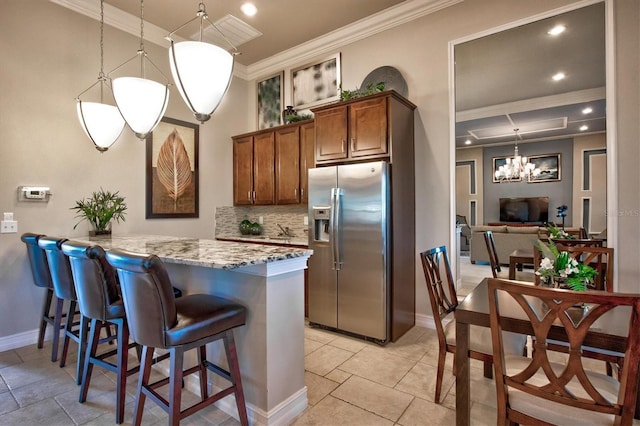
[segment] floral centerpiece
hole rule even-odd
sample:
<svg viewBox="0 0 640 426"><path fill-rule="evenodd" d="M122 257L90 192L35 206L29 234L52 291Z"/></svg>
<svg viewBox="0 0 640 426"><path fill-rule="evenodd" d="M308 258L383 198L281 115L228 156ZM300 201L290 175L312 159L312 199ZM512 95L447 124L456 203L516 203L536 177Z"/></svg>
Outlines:
<svg viewBox="0 0 640 426"><path fill-rule="evenodd" d="M557 227L553 224L547 224L547 230L549 233L549 239L574 239L574 236L569 234L562 228Z"/></svg>
<svg viewBox="0 0 640 426"><path fill-rule="evenodd" d="M590 266L581 263L571 257L569 252L565 251L560 251L551 239L548 244L538 240L535 246L539 249L543 256L539 266L535 273L540 277L541 285L548 287L564 287L576 291L586 291L588 284L593 283L594 278L597 274L596 270Z"/></svg>

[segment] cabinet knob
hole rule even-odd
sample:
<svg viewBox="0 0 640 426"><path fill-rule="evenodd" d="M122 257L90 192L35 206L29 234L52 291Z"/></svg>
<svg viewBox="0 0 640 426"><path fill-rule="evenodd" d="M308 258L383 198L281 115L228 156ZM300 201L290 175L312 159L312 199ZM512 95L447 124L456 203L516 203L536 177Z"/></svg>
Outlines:
<svg viewBox="0 0 640 426"><path fill-rule="evenodd" d="M352 152L356 150L354 148L355 144L355 138L351 138L351 144L350 148Z"/></svg>
<svg viewBox="0 0 640 426"><path fill-rule="evenodd" d="M251 191L248 191L248 197L247 197L250 202L252 201Z"/></svg>
<svg viewBox="0 0 640 426"><path fill-rule="evenodd" d="M346 140L342 139L341 148L341 152L344 153L345 151L345 141Z"/></svg>

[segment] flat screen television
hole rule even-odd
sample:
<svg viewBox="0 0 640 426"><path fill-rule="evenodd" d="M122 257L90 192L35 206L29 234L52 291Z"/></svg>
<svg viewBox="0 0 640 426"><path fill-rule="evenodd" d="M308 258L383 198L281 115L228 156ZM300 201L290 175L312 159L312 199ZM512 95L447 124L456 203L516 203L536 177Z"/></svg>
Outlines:
<svg viewBox="0 0 640 426"><path fill-rule="evenodd" d="M520 223L529 222L548 222L549 197L526 197L524 198L500 198L500 222L516 222Z"/></svg>

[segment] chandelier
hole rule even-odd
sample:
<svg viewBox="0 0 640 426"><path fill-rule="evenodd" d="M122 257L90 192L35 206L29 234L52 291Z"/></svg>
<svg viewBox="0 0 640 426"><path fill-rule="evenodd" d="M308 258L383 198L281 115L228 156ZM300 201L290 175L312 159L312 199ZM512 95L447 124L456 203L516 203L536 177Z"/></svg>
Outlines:
<svg viewBox="0 0 640 426"><path fill-rule="evenodd" d="M515 135L515 145L513 158L507 157L504 165L500 165L498 169L495 172L495 177L499 182L503 182L530 181L535 180L540 174L540 169L535 167L535 165L529 162L527 157L519 155L518 146L518 133L519 129L514 129Z"/></svg>
<svg viewBox="0 0 640 426"><path fill-rule="evenodd" d="M169 55L171 71L177 88L188 107L192 112L197 120L203 123L209 119L228 90L233 73L234 61L233 57L238 54L237 50L216 25L209 20L204 3L200 2L198 10L195 17L172 32L166 37L170 42ZM205 20L215 29L230 46L233 50L233 54L218 46L202 41ZM199 20L199 41L190 41L174 42L172 35L195 20Z"/></svg>
<svg viewBox="0 0 640 426"><path fill-rule="evenodd" d="M77 112L82 128L93 143L96 149L101 152L106 151L118 138L122 132L125 122L116 106L111 105L104 103L104 86L106 85L109 93L111 90L109 80L103 72L104 56L104 1L100 0L100 70L97 81L91 86L85 90L76 97ZM82 101L80 97L97 85L100 85L100 102L94 102Z"/></svg>

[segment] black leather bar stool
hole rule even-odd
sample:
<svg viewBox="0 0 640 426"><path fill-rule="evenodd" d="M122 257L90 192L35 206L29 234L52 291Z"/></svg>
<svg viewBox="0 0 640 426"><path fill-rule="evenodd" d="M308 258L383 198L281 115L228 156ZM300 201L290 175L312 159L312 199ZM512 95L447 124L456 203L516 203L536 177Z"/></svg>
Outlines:
<svg viewBox="0 0 640 426"><path fill-rule="evenodd" d="M52 350L51 361L57 361L57 357L59 342L60 329L64 327L62 321L66 316L63 311L64 300L55 295L46 255L43 249L38 246L38 240L45 235L32 233L24 233L20 238L26 245L28 257L33 277L33 281L36 286L46 289L40 321L37 346L40 350L43 346L47 323L53 327ZM52 306L54 307L54 316L50 314Z"/></svg>
<svg viewBox="0 0 640 426"><path fill-rule="evenodd" d="M62 251L69 259L79 305L83 321L91 320L90 335L82 373L82 380L79 400L82 404L86 401L94 364L116 373L116 424L123 423L126 392L126 380L128 376L139 371L139 366L128 369L128 353L130 348L139 346L134 343L129 343L129 333L124 306L120 293L115 271L107 261L105 255L105 251L99 246L71 240L62 243ZM117 347L113 350L97 355L98 345L103 341L99 338L101 329L110 324L116 325ZM115 364L106 360L114 355L117 355Z"/></svg>
<svg viewBox="0 0 640 426"><path fill-rule="evenodd" d="M46 253L47 259L55 293L58 298L68 301L68 306L67 317L63 335L64 337L62 353L60 359L60 367L65 367L69 344L69 340L75 341L78 345L78 357L76 371L76 382L80 385L81 375L81 369L84 361L84 357L86 346L86 339L88 332L86 321L82 321L74 322L77 312L77 299L70 265L68 257L62 252L61 246L68 239L43 236L38 240L38 244Z"/></svg>
<svg viewBox="0 0 640 426"><path fill-rule="evenodd" d="M246 308L240 304L215 296L203 294L190 294L175 300L168 274L162 261L156 255L144 255L113 249L105 254L110 264L117 268L129 326L132 338L143 346L143 356L134 412L134 425L140 425L145 401L147 396L169 413L169 425L178 425L180 420L232 393L235 397L241 424L247 426L248 420L233 332L233 328L244 325L246 321ZM200 372L201 401L185 410L180 410L183 375ZM170 356L170 377L153 383L149 383L152 357L155 348L168 349ZM223 340L230 372L206 360L206 344L219 339ZM207 369L231 382L230 386L214 395L208 396ZM183 356L185 351L198 348L198 365L183 371ZM169 401L155 392L157 388L169 383Z"/></svg>

